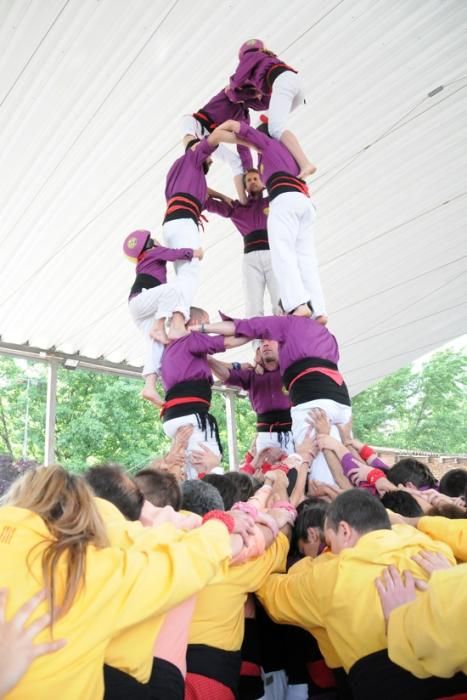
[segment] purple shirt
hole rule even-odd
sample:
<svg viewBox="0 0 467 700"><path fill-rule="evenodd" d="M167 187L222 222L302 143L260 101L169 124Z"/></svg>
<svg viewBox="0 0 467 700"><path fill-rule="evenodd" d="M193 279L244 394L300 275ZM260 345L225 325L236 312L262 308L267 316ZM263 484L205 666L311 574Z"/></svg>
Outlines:
<svg viewBox="0 0 467 700"><path fill-rule="evenodd" d="M234 74L230 77L228 94L230 99L239 100L244 100L250 98L255 98L260 99L262 95L270 95L270 90L266 82L266 76L270 68L274 65L284 63L281 59L274 55L270 55L260 50L246 52L241 58Z"/></svg>
<svg viewBox="0 0 467 700"><path fill-rule="evenodd" d="M280 369L282 376L289 366L299 360L311 357L318 358L329 361L337 365L339 358L338 346L335 337L323 326L311 318L290 316L279 316L258 317L242 320L234 320L236 336L245 336L252 339L268 339L277 340L279 344L279 357Z"/></svg>
<svg viewBox="0 0 467 700"><path fill-rule="evenodd" d="M136 274L147 274L157 279L164 285L167 281L167 261L173 261L185 259L190 261L193 256L193 249L189 248L185 248L175 249L157 245L156 246L144 252L138 260L136 267Z"/></svg>
<svg viewBox="0 0 467 700"><path fill-rule="evenodd" d="M209 197L206 201L205 206L208 211L219 215L226 218L230 218L241 235L244 236L254 231L263 230L267 230L267 219L269 203L269 197L264 197L254 198L250 196L246 205L242 205L239 201L235 200L232 206L225 202Z"/></svg>
<svg viewBox="0 0 467 700"><path fill-rule="evenodd" d="M222 90L217 94L203 107L198 111L204 112L209 116L213 123L217 126L230 119L236 120L250 124L250 118L247 106L242 102L232 102L227 96L225 90ZM253 162L250 150L246 146L238 145L237 150L241 160L244 172L253 167Z"/></svg>
<svg viewBox="0 0 467 700"><path fill-rule="evenodd" d="M160 375L166 393L177 383L192 380L208 380L211 385L213 381L212 373L207 361L207 355L225 351L225 340L223 336L212 336L198 332L191 332L190 334L173 341L166 346L162 358Z"/></svg>
<svg viewBox="0 0 467 700"><path fill-rule="evenodd" d="M260 149L261 153L258 163L258 169L260 172L262 181L267 182L270 176L277 172L284 172L296 177L299 175L300 169L297 163L288 149L280 142L241 122L239 136Z"/></svg>
<svg viewBox="0 0 467 700"><path fill-rule="evenodd" d="M254 411L258 414L273 411L288 409L291 407L288 395L283 393L282 383L279 369L270 371L266 370L261 376L253 370L242 369L244 370L231 370L227 381L227 385L236 386L240 387L248 391L249 399Z"/></svg>
<svg viewBox="0 0 467 700"><path fill-rule="evenodd" d="M187 193L193 195L203 206L207 196L207 187L206 178L203 169L203 163L213 152L217 146L211 146L206 139L202 139L197 145L195 149L189 148L184 155L177 159L172 166L167 174L165 196L168 201L175 193Z"/></svg>

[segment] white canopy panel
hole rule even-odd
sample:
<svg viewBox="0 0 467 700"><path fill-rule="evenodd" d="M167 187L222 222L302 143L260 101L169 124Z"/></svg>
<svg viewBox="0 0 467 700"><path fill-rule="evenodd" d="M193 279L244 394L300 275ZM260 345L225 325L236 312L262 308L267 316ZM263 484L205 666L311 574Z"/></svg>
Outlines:
<svg viewBox="0 0 467 700"><path fill-rule="evenodd" d="M142 343L125 306L134 271L121 252L122 239L131 229L148 228L160 237L166 171L181 152L180 115L197 110L226 84L235 67L238 47L247 38L258 37L303 75L308 104L294 112L289 123L319 168L310 186L318 212L317 245L331 328L340 341L343 370L353 393L431 349L467 331L466 295L467 129L467 4L462 0L275 0L247 2L171 0L13 0L0 3L0 85L1 221L0 332L3 342L29 345L138 365L142 363ZM203 236L202 284L196 302L216 316L217 308L240 317L243 313L241 278L242 248L240 236L229 222L210 215ZM209 177L211 187L233 194L231 174L225 165L215 164ZM248 357L252 350L243 348L235 357Z"/></svg>

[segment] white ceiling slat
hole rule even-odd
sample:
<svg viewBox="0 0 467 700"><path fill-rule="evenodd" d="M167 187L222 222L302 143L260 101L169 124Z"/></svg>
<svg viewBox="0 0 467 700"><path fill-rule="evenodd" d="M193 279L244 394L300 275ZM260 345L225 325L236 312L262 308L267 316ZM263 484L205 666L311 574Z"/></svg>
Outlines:
<svg viewBox="0 0 467 700"><path fill-rule="evenodd" d="M467 331L466 295L467 125L466 4L458 0L379 0L324 0L258 3L209 1L197 6L187 0L111 0L14 0L0 5L0 253L0 333L4 342L25 343L140 365L143 345L129 318L125 302L134 270L121 254L121 241L128 231L145 226L160 238L166 171L181 152L180 116L195 110L224 85L235 68L238 46L248 37L259 36L302 73L308 104L291 115L290 124L319 168L310 186L318 212L316 239L332 330L340 341L343 368L353 392L442 343ZM242 316L241 238L230 223L209 214L203 238L202 283L196 301L215 316L218 308ZM232 193L231 173L215 163L209 177L212 187ZM234 352L236 357L249 357L249 348Z"/></svg>

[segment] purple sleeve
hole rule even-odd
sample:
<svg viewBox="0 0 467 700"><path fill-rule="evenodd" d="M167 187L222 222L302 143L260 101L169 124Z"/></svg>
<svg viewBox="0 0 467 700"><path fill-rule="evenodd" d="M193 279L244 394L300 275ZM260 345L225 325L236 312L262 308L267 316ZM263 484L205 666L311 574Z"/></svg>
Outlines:
<svg viewBox="0 0 467 700"><path fill-rule="evenodd" d="M237 151L240 157L244 173L248 170L253 168L253 161L251 153L249 148L243 145L237 145Z"/></svg>
<svg viewBox="0 0 467 700"><path fill-rule="evenodd" d="M235 333L236 337L243 336L253 339L257 338L275 340L282 342L285 340L286 332L284 321L287 317L270 317L255 317L248 319L234 321L235 325Z"/></svg>
<svg viewBox="0 0 467 700"><path fill-rule="evenodd" d="M226 383L229 385L236 386L240 387L246 390L250 389L251 377L251 370L235 370L231 369L229 373L229 377Z"/></svg>
<svg viewBox="0 0 467 700"><path fill-rule="evenodd" d="M233 212L233 208L225 202L214 198L209 196L205 203L205 207L208 212L217 214L221 216L226 218L230 218Z"/></svg>
<svg viewBox="0 0 467 700"><path fill-rule="evenodd" d="M200 141L196 147L194 151L192 151L193 157L193 164L197 167L201 167L203 162L210 156L217 147L216 145L211 145L208 141L208 136Z"/></svg>
<svg viewBox="0 0 467 700"><path fill-rule="evenodd" d="M374 468L378 468L385 471L389 470L390 467L383 461L377 457L372 460L372 462L368 465Z"/></svg>
<svg viewBox="0 0 467 700"><path fill-rule="evenodd" d="M252 144L262 150L266 148L269 144L270 138L264 134L246 124L245 122L240 122L240 129L238 133L238 136L244 139Z"/></svg>
<svg viewBox="0 0 467 700"><path fill-rule="evenodd" d="M341 462L345 476L348 476L349 471L353 469L358 469L359 465L354 459L350 452L349 452L342 456Z"/></svg>
<svg viewBox="0 0 467 700"><path fill-rule="evenodd" d="M162 246L158 246L154 249L157 253L154 257L157 259L167 261L174 261L182 259L186 259L191 260L193 257L193 249L189 248L167 248Z"/></svg>
<svg viewBox="0 0 467 700"><path fill-rule="evenodd" d="M190 352L195 355L213 354L219 352L223 352L225 349L225 340L224 336L218 335L209 335L194 331L190 333L188 344Z"/></svg>

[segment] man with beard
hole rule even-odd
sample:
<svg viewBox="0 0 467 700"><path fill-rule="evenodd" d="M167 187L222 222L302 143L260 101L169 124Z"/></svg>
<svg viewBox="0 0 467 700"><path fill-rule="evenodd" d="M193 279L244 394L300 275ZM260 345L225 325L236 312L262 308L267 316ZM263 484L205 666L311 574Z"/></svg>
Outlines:
<svg viewBox="0 0 467 700"><path fill-rule="evenodd" d="M256 448L257 452L270 447L277 447L290 454L295 451L294 442L291 431L292 423L290 411L291 405L288 395L283 392L281 375L279 368L278 341L263 338L257 350L258 365L255 369L249 365L241 365L236 362L229 364L220 361L212 357L208 357L208 362L214 374L225 384L229 386L238 386L248 392L251 405L257 416L256 427L257 431Z"/></svg>
<svg viewBox="0 0 467 700"><path fill-rule="evenodd" d="M230 219L242 236L244 243L243 276L245 311L247 317L264 315L264 293L267 286L271 302L273 313L278 313L278 286L272 270L271 258L267 230L267 217L269 209L269 199L263 196L264 185L257 169L251 168L244 174L244 181L248 196L247 203L244 205L218 193L211 192L206 202L206 209L211 212Z"/></svg>

